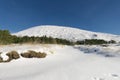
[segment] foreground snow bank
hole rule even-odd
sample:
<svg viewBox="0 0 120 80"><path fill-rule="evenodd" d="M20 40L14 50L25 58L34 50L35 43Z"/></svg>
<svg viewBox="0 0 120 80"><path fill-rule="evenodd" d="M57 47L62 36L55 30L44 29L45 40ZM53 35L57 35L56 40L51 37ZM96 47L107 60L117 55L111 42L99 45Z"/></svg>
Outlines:
<svg viewBox="0 0 120 80"><path fill-rule="evenodd" d="M120 63L120 58L118 57L108 57L100 56L91 53L96 53L97 52L92 52L89 54L85 54L84 50L80 50L79 48L81 47L83 49L83 46L77 46L73 47L74 46L53 45L10 45L8 46L1 46L0 48L0 52L3 52L4 55L1 55L5 58L4 59L6 58L5 53L12 50L15 50L19 52L24 52L28 50L42 51L47 53L48 55L46 58L42 59L30 59L22 58L5 64L3 63L0 64L0 72L1 70L0 76L0 80L120 80L120 67L119 69ZM97 48L98 51L101 51L105 49L102 47L88 46L90 47L88 48L95 49ZM111 51L115 52L115 51L119 53L119 50L111 46L108 50L109 52L112 48L113 50ZM118 47L120 46L116 46L114 47ZM85 45L84 48L86 48ZM117 54L116 53L112 53L115 54Z"/></svg>

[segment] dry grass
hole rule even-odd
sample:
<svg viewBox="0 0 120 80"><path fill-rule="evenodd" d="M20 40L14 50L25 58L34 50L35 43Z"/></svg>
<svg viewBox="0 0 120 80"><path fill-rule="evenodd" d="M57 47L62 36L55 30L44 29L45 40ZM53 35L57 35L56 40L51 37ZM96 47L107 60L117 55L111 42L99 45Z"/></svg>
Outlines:
<svg viewBox="0 0 120 80"><path fill-rule="evenodd" d="M44 53L38 52L36 56L38 58L45 58L47 55L48 54Z"/></svg>
<svg viewBox="0 0 120 80"><path fill-rule="evenodd" d="M44 58L48 55L45 53L38 52L30 50L27 52L25 52L20 54L16 51L11 51L6 54L8 57L8 59L4 61L2 57L1 56L2 52L0 52L0 63L4 62L2 63L4 63L12 61L14 59L19 59L20 57L20 55L25 58Z"/></svg>
<svg viewBox="0 0 120 80"><path fill-rule="evenodd" d="M21 54L22 57L27 58L44 58L48 55L45 53L37 52L30 50L29 51Z"/></svg>
<svg viewBox="0 0 120 80"><path fill-rule="evenodd" d="M1 56L2 52L0 52L0 63L3 62L3 58Z"/></svg>
<svg viewBox="0 0 120 80"><path fill-rule="evenodd" d="M27 52L25 52L21 54L22 57L27 58L31 58L35 57L37 53L34 51L30 50Z"/></svg>
<svg viewBox="0 0 120 80"><path fill-rule="evenodd" d="M10 51L12 52L8 52L6 55L9 57L7 61L4 62L10 62L11 60L20 58L20 57L17 51Z"/></svg>

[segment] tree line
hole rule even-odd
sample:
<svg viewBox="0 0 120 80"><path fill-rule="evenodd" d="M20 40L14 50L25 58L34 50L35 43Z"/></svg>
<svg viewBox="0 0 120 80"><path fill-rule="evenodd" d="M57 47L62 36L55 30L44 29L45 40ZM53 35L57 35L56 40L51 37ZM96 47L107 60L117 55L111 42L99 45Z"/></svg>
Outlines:
<svg viewBox="0 0 120 80"><path fill-rule="evenodd" d="M113 40L107 41L106 41L102 39L84 39L86 40L78 41L75 43L77 44L81 45L79 44L84 45L82 44L87 45L94 45L107 44L113 44L117 42Z"/></svg>
<svg viewBox="0 0 120 80"><path fill-rule="evenodd" d="M107 41L100 39L87 39L79 41L74 42L64 39L55 38L51 37L44 36L40 37L30 36L32 37L25 36L21 37L13 35L12 36L8 30L0 30L0 44L13 44L11 43L17 44L30 43L34 43L49 44L57 44L72 45L77 45L75 44L80 45L85 45L83 44L89 45L93 45L104 44L113 43L117 43L113 40L109 41Z"/></svg>

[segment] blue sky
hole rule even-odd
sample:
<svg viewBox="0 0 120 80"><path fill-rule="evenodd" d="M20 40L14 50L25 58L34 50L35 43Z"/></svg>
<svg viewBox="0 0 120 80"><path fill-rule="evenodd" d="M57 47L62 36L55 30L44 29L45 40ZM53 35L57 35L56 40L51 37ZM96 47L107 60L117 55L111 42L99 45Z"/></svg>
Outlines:
<svg viewBox="0 0 120 80"><path fill-rule="evenodd" d="M11 32L15 32L26 29L30 27L41 25L52 25L69 26L76 27L82 29L99 32L103 32L115 34L119 34L120 36L120 0L0 0L0 29L7 29L11 31Z"/></svg>

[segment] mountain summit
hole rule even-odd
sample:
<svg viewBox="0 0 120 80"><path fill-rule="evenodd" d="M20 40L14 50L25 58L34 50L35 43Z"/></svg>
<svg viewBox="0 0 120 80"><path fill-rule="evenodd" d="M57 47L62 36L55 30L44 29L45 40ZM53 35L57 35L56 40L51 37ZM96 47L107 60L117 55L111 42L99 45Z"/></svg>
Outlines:
<svg viewBox="0 0 120 80"><path fill-rule="evenodd" d="M87 39L99 39L108 40L106 41L111 40L120 41L120 36L116 35L109 34L105 33L94 32L80 29L76 28L67 27L61 26L57 26L45 25L41 25L43 26L38 26L27 29L13 34L13 35L20 36L40 36L38 37L45 36L50 37L50 36L54 38L59 38L66 39L72 41L82 40Z"/></svg>

